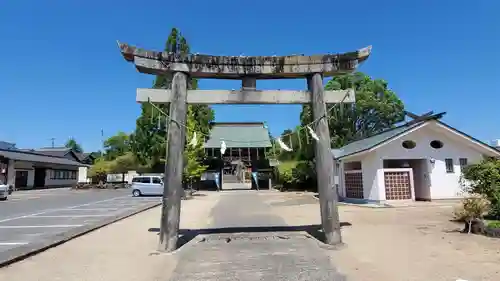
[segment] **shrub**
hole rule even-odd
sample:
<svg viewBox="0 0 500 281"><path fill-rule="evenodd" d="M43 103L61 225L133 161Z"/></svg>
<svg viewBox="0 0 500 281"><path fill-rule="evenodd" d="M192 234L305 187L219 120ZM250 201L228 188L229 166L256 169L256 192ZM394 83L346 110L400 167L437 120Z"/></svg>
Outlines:
<svg viewBox="0 0 500 281"><path fill-rule="evenodd" d="M112 166L112 162L104 160L104 158L100 158L96 159L94 164L90 167L88 174L88 176L92 179L92 183L103 182L107 181L106 180L107 174L111 172Z"/></svg>
<svg viewBox="0 0 500 281"><path fill-rule="evenodd" d="M280 179L281 183L286 184L290 184L294 183L293 171L291 170L287 170L280 173Z"/></svg>
<svg viewBox="0 0 500 281"><path fill-rule="evenodd" d="M454 210L454 216L456 220L466 222L466 229L469 234L471 230L471 226L473 222L478 220L482 220L486 214L490 211L490 204L489 200L482 195L474 195L470 197L463 199L461 206Z"/></svg>
<svg viewBox="0 0 500 281"><path fill-rule="evenodd" d="M297 162L293 161L288 161L290 162L285 162L280 165L279 169L279 183L283 184L283 189L297 189L304 190L313 188L313 190L316 186L315 182L316 176L315 174L314 163L309 161L301 161Z"/></svg>
<svg viewBox="0 0 500 281"><path fill-rule="evenodd" d="M488 223L488 226L489 228L500 229L500 221L492 221Z"/></svg>
<svg viewBox="0 0 500 281"><path fill-rule="evenodd" d="M479 163L468 166L462 171L462 178L461 182L465 192L484 195L491 203L489 216L500 218L500 160L496 159L486 159Z"/></svg>

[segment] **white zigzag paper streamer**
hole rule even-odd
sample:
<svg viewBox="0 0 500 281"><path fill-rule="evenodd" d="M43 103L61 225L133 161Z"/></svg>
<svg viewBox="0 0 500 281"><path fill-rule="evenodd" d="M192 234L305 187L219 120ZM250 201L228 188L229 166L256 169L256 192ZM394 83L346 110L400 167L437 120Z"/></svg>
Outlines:
<svg viewBox="0 0 500 281"><path fill-rule="evenodd" d="M317 135L310 126L307 126L309 132L312 138L316 140L317 141L319 141L319 137Z"/></svg>
<svg viewBox="0 0 500 281"><path fill-rule="evenodd" d="M190 142L190 145L194 147L196 146L198 142L197 139L197 135L195 131L193 134L193 136Z"/></svg>
<svg viewBox="0 0 500 281"><path fill-rule="evenodd" d="M281 139L282 138L277 138L278 143L283 150L290 152L293 150L290 148L284 143L283 142Z"/></svg>
<svg viewBox="0 0 500 281"><path fill-rule="evenodd" d="M223 155L225 152L227 148L226 145L227 144L223 141L221 141L221 148L220 146L221 151L221 155Z"/></svg>

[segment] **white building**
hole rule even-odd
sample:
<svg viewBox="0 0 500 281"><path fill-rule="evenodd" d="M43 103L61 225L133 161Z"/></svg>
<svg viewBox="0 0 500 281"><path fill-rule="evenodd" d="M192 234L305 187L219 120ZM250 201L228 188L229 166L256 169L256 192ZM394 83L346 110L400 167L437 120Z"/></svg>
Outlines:
<svg viewBox="0 0 500 281"><path fill-rule="evenodd" d="M335 172L339 185L339 194L345 201L372 202L379 202L389 200L420 200L449 199L461 197L462 188L459 182L462 167L466 165L479 162L485 157L500 157L500 151L462 132L439 121L439 117L432 116L423 120L412 122L364 139L353 142L340 149L332 150L336 163Z"/></svg>
<svg viewBox="0 0 500 281"><path fill-rule="evenodd" d="M8 143L2 142L0 146L0 181L4 182L18 189L46 188L55 187L69 187L77 182L79 174L79 168L88 166L77 159L69 159L68 157L51 155L43 152L31 150L24 150L18 149L12 144L7 145Z"/></svg>
<svg viewBox="0 0 500 281"><path fill-rule="evenodd" d="M30 151L49 156L57 157L66 158L73 161L80 162L87 165L78 167L78 174L77 183L89 183L90 179L88 176L88 170L95 160L95 156L91 153L81 153L75 152L71 149L64 147L51 147L47 148L42 148L35 150L30 150Z"/></svg>

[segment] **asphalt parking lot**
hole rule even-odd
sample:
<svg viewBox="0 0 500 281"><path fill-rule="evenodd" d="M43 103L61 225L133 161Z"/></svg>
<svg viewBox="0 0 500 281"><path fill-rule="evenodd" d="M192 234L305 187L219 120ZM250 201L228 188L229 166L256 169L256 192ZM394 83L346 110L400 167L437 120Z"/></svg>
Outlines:
<svg viewBox="0 0 500 281"><path fill-rule="evenodd" d="M59 190L43 190L16 192L6 201L0 202L0 260L14 248L50 239L54 236L85 225L97 224L101 221L135 210L141 209L161 202L161 197L132 197L129 190L105 190L75 191L67 189Z"/></svg>

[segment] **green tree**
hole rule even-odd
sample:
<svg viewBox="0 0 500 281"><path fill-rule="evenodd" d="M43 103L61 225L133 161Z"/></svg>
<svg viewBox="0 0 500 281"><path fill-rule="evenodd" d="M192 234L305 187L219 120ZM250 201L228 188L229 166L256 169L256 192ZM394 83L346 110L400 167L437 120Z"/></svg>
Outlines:
<svg viewBox="0 0 500 281"><path fill-rule="evenodd" d="M308 153L313 153L313 141L309 134L308 129L298 126L293 129L285 129L281 135L281 139L286 145L293 150L289 152L284 150L277 144L274 146L278 148L277 153L279 161L300 161L308 158L304 156Z"/></svg>
<svg viewBox="0 0 500 281"><path fill-rule="evenodd" d="M104 156L106 160L111 161L115 159L120 156L125 155L130 149L130 139L129 135L123 132L118 132L116 135L112 136L106 140L105 139L104 146L105 151Z"/></svg>
<svg viewBox="0 0 500 281"><path fill-rule="evenodd" d="M387 81L380 79L373 79L360 72L338 76L333 77L325 86L325 90L343 90L351 88L355 90L356 102L352 104L338 104L334 109L329 112L329 126L332 144L332 147L337 148L341 147L354 140L367 137L393 127L397 123L403 121L405 115L403 102L397 97L396 93L389 89ZM304 105L300 117L302 126L313 121L311 108L310 105ZM310 159L312 150L305 154Z"/></svg>
<svg viewBox="0 0 500 281"><path fill-rule="evenodd" d="M491 203L490 215L500 219L500 159L488 158L477 164L469 165L463 169L461 183L465 191L470 194L479 194L485 196Z"/></svg>
<svg viewBox="0 0 500 281"><path fill-rule="evenodd" d="M165 117L163 116L149 104L143 104L141 115L136 122L136 128L134 132L130 137L130 147L140 164L152 167L164 162L166 147L165 145L166 141L166 126Z"/></svg>
<svg viewBox="0 0 500 281"><path fill-rule="evenodd" d="M269 139L271 143L271 147L265 151L266 158L269 159L278 160L281 152L281 149L275 138L272 136L271 132L268 127L266 123L265 126L268 130L268 133Z"/></svg>
<svg viewBox="0 0 500 281"><path fill-rule="evenodd" d="M73 138L71 138L65 143L65 147L68 148L72 149L75 152L79 153L83 153L83 149L81 145Z"/></svg>
<svg viewBox="0 0 500 281"><path fill-rule="evenodd" d="M388 83L380 79L373 79L361 72L333 77L326 85L324 90L336 90L355 89L356 102L352 104L338 104L328 112L329 117L328 122L332 148L339 148L355 140L367 137L392 127L397 123L404 120L404 105L394 92L388 88ZM293 130L287 130L283 133L294 133L282 140L288 145L291 139L293 146L293 152L280 151L280 161L294 160L299 161L289 174L291 180L296 183L306 181L315 182L314 161L314 145L315 141L304 126L310 124L313 120L311 105L303 105L302 111L300 115L300 121L302 128L298 127ZM314 123L310 127L314 130Z"/></svg>
<svg viewBox="0 0 500 281"><path fill-rule="evenodd" d="M132 171L137 169L138 167L137 161L134 154L131 152L126 152L125 154L118 156L115 160L111 162L110 167L111 174L112 173L120 174L122 175L122 179L125 179L125 175L128 171Z"/></svg>
<svg viewBox="0 0 500 281"><path fill-rule="evenodd" d="M300 129L300 126L298 126L292 130L293 129L285 129L282 133L280 137L284 144L293 150L291 151L287 151L280 148L278 159L281 161L299 160L300 152L304 144L302 143L304 140L300 138L304 131Z"/></svg>
<svg viewBox="0 0 500 281"><path fill-rule="evenodd" d="M96 159L94 163L90 168L88 174L91 179L92 177L92 182L97 182L102 181L102 182L106 181L107 174L111 172L111 163L110 161L106 161L103 157L99 157L101 158Z"/></svg>
<svg viewBox="0 0 500 281"><path fill-rule="evenodd" d="M137 119L135 131L131 137L131 148L139 163L149 166L154 171L160 172L164 168L166 149L166 136L168 128L165 116L155 109L152 105L146 103L142 105L141 116ZM193 115L197 125L198 132L208 136L210 129L210 122L214 120L214 112L208 105L192 105ZM165 51L171 53L186 55L190 53L190 48L186 38L175 28L173 27L165 45ZM157 75L152 88L163 89L171 89L172 74ZM195 79L189 79L188 86L189 89L198 89L198 81ZM168 115L169 112L169 104L158 104L157 107Z"/></svg>
<svg viewBox="0 0 500 281"><path fill-rule="evenodd" d="M202 164L205 156L203 145L203 139L198 131L196 134L196 145L191 145L190 143L194 136L194 134L197 130L197 123L195 118L195 114L192 106L188 106L186 131L186 147L184 151L184 160L183 181L189 185L190 187L195 181L199 180L202 174L208 167Z"/></svg>

